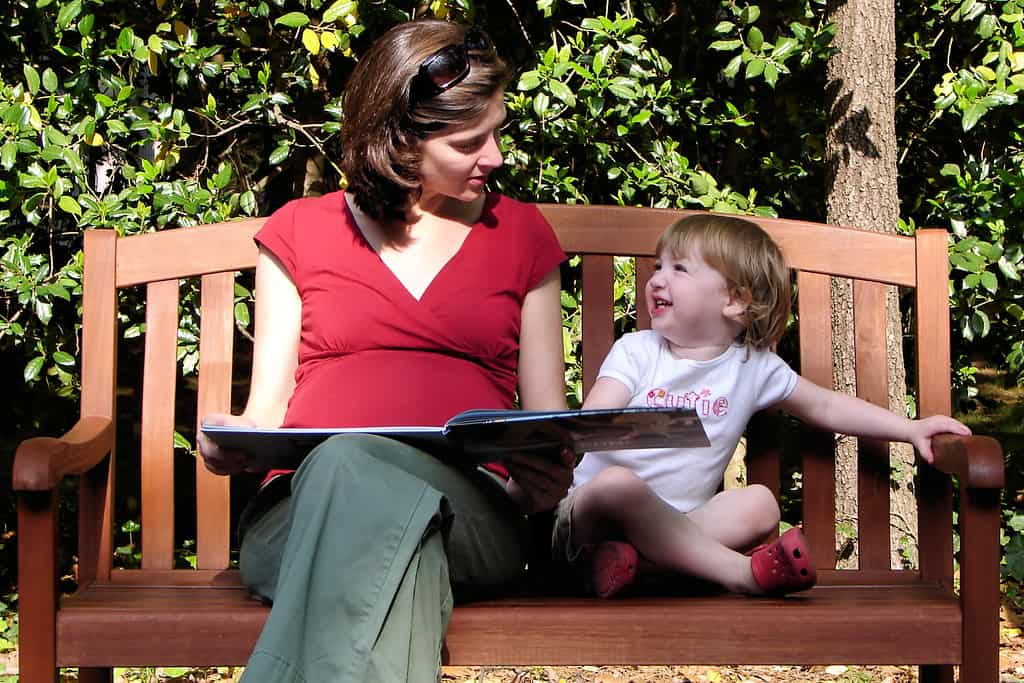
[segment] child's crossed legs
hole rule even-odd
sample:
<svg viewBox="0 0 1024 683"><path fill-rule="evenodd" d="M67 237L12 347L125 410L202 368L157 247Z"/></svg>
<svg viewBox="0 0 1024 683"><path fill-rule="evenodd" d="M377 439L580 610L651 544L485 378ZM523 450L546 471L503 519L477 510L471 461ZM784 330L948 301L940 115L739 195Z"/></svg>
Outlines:
<svg viewBox="0 0 1024 683"><path fill-rule="evenodd" d="M764 592L753 576L750 557L739 552L751 548L778 528L780 512L774 497L767 488L757 485L721 492L703 505L688 513L681 513L661 499L652 488L629 469L611 466L574 491L571 512L571 544L579 548L611 540L628 540L644 558L660 567L715 582L732 591L755 594Z"/></svg>

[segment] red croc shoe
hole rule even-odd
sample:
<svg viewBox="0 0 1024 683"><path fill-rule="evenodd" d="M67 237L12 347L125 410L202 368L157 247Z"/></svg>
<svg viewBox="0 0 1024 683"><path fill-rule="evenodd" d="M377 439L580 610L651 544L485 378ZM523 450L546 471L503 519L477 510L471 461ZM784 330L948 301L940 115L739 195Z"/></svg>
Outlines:
<svg viewBox="0 0 1024 683"><path fill-rule="evenodd" d="M607 541L595 545L587 550L585 560L588 564L589 587L598 598L609 598L633 582L636 576L638 563L638 553L630 543L615 541Z"/></svg>
<svg viewBox="0 0 1024 683"><path fill-rule="evenodd" d="M755 580L766 595L781 595L806 590L814 586L816 582L816 571L812 564L806 540L799 528L791 528L773 543L757 547L751 554L751 566Z"/></svg>

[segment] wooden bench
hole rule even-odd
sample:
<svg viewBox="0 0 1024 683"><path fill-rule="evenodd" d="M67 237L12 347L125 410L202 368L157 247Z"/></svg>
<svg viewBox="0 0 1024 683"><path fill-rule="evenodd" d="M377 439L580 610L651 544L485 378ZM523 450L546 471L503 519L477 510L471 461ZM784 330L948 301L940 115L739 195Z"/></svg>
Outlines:
<svg viewBox="0 0 1024 683"><path fill-rule="evenodd" d="M229 480L197 468L195 477L197 570L174 569L174 506L173 475L179 279L201 278L201 333L197 414L228 410L232 400L234 272L253 268L257 257L252 238L262 219L119 238L112 230L86 233L81 418L65 437L27 439L17 450L13 480L18 497L20 596L20 675L23 683L54 681L56 667L80 667L81 682L111 681L111 666L244 665L268 610L249 597L230 566ZM447 637L447 662L466 665L737 664L920 664L922 681L953 681L953 665L960 665L960 681L993 682L998 679L999 535L1003 459L997 442L984 437L939 439L936 468L918 464L919 571L890 570L889 467L877 467L880 444L861 440L859 476L859 570L836 570L834 435L811 433L800 441L803 519L821 582L814 590L779 600L730 595L602 600L579 598L511 598L456 607ZM922 414L951 412L947 237L942 230L920 230L913 239L787 220L757 219L779 242L798 276L801 372L826 387L832 384L829 274L855 278L857 384L861 397L886 404L884 282L913 290L918 408ZM542 207L567 252L582 254L584 373L588 387L613 338L613 255L637 256L637 279L644 282L657 236L681 212L651 209L546 205ZM145 286L146 318L140 447L121 456L141 459L142 555L140 569L114 569L114 472L118 330L117 289ZM59 597L55 558L59 481L79 474L78 592ZM748 448L748 478L780 491L779 446L751 433ZM960 592L954 592L952 480L959 482ZM648 319L640 300L638 319Z"/></svg>

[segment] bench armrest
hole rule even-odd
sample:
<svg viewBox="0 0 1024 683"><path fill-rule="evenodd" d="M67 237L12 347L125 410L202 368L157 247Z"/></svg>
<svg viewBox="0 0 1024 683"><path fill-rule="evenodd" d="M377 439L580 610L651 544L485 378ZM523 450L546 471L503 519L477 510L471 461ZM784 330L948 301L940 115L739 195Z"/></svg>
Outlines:
<svg viewBox="0 0 1024 683"><path fill-rule="evenodd" d="M932 442L932 448L935 458L934 467L941 471L959 478L961 486L969 488L982 488L1001 489L1004 484L1004 462L1002 449L998 441L991 437L983 436L963 436L947 434L936 436Z"/></svg>
<svg viewBox="0 0 1024 683"><path fill-rule="evenodd" d="M112 450L114 437L112 419L104 417L90 416L81 418L67 433L60 437L34 437L21 442L17 449L14 462L12 489L20 492L53 490L64 476L85 473L101 461Z"/></svg>

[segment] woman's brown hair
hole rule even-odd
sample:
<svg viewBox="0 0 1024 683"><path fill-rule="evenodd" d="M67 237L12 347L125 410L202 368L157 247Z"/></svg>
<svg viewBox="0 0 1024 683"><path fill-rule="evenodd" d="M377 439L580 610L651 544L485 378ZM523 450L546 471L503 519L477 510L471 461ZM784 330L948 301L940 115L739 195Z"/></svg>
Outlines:
<svg viewBox="0 0 1024 683"><path fill-rule="evenodd" d="M470 68L465 77L449 89L410 105L410 86L422 62L435 53L450 45L463 45L468 26L435 20L417 20L395 26L377 39L356 66L348 82L343 100L342 157L341 168L347 180L347 188L362 211L378 220L405 220L407 208L419 197L419 142L428 135L454 125L465 124L482 115L491 99L511 78L511 71L493 50L469 51Z"/></svg>
<svg viewBox="0 0 1024 683"><path fill-rule="evenodd" d="M763 229L751 221L736 217L700 213L678 220L663 232L657 244L657 254L668 253L677 259L697 249L704 262L721 274L734 292L749 302L744 318L744 330L737 340L754 348L767 349L777 343L785 331L791 308L791 291L790 272L779 247Z"/></svg>

